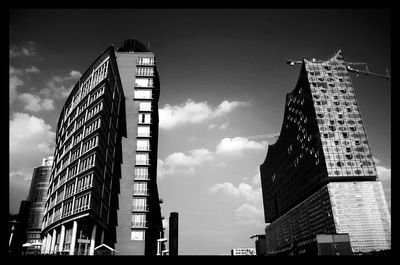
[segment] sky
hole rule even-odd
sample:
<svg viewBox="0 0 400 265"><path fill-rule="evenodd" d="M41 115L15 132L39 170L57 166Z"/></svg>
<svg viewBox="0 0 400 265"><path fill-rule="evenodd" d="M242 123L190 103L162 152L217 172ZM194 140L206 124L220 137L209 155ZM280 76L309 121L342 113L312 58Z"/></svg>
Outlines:
<svg viewBox="0 0 400 265"><path fill-rule="evenodd" d="M254 247L253 234L263 234L265 228L260 179L258 167L266 157L268 145L275 142L275 138L248 138L250 136L280 132L283 117L286 94L293 90L299 76L300 66L287 66L286 59L329 59L340 47L347 61L368 63L370 71L385 74L386 68L391 69L391 10L277 9L201 9L144 9L130 10L108 9L36 9L26 10L9 10L9 51L10 87L9 91L10 151L9 185L10 213L18 213L20 201L26 199L34 167L40 166L43 157L53 155L57 121L66 97L81 75L102 52L112 44L118 48L124 39L137 39L150 47L155 54L161 85L159 105L160 121L158 151L158 187L160 196L165 202L161 205L166 227L171 212L179 212L179 255L227 255L233 247ZM383 185L388 204L391 209L391 81L381 78L351 74L353 84L380 179Z"/></svg>

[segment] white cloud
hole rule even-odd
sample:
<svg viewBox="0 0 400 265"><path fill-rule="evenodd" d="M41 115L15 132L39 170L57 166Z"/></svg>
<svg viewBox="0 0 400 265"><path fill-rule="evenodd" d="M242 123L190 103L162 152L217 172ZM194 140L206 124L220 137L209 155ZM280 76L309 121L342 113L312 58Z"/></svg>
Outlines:
<svg viewBox="0 0 400 265"><path fill-rule="evenodd" d="M229 124L229 122L226 122L224 123L220 125L219 125L215 123L210 124L208 127L209 131L211 129L217 128L221 130L223 130L227 128Z"/></svg>
<svg viewBox="0 0 400 265"><path fill-rule="evenodd" d="M162 177L166 175L181 174L195 174L195 168L203 164L204 162L209 161L214 159L213 153L206 149L202 148L203 149L196 149L189 151L189 154L187 155L181 152L178 152L168 155L164 161L162 159L158 159L158 176Z"/></svg>
<svg viewBox="0 0 400 265"><path fill-rule="evenodd" d="M168 104L159 110L160 120L160 129L171 129L175 127L180 126L187 124L197 124L220 117L227 114L232 111L236 108L240 106L249 105L245 102L236 101L230 102L226 100L222 102L215 109L206 102L201 102L197 103L190 99L189 99L183 104L172 106Z"/></svg>
<svg viewBox="0 0 400 265"><path fill-rule="evenodd" d="M54 108L54 101L51 99L42 99L38 96L33 95L28 93L24 93L20 95L19 94L19 99L26 104L24 107L25 110L28 110L34 112L38 112L42 110L53 110Z"/></svg>
<svg viewBox="0 0 400 265"><path fill-rule="evenodd" d="M51 155L54 151L55 132L53 132L50 125L46 124L44 120L24 113L13 113L10 123L10 154L11 158L32 154L37 157L37 161L41 161L42 153L46 156Z"/></svg>
<svg viewBox="0 0 400 265"><path fill-rule="evenodd" d="M232 183L226 182L224 183L218 183L208 188L209 191L213 193L220 193L227 197L228 199L231 198L245 199L247 201L253 203L259 203L262 199L261 188L257 189L253 189L253 187L245 183L240 183L236 188Z"/></svg>
<svg viewBox="0 0 400 265"><path fill-rule="evenodd" d="M10 48L9 53L10 58L20 57L29 56L35 56L37 53L37 46L35 42L31 41L26 41L28 42L25 42L20 45L14 45Z"/></svg>
<svg viewBox="0 0 400 265"><path fill-rule="evenodd" d="M253 141L243 137L237 137L233 138L226 138L222 139L220 143L217 145L216 149L216 153L218 154L234 156L242 156L244 150L265 150L265 147L266 149L268 143L265 141L261 142L261 143Z"/></svg>
<svg viewBox="0 0 400 265"><path fill-rule="evenodd" d="M68 97L74 86L78 80L82 75L79 71L72 70L68 75L64 76L53 76L51 80L47 82L45 88L41 89L39 93L42 95L46 96L48 98L59 99L63 99Z"/></svg>
<svg viewBox="0 0 400 265"><path fill-rule="evenodd" d="M248 225L250 225L258 227L262 227L266 224L264 224L263 215L263 209L259 207L257 207L253 205L247 204L243 204L234 211L235 216L235 220L237 224Z"/></svg>
<svg viewBox="0 0 400 265"><path fill-rule="evenodd" d="M38 67L33 66L30 67L25 69L25 72L28 73L37 73L41 71L37 68Z"/></svg>
<svg viewBox="0 0 400 265"><path fill-rule="evenodd" d="M220 128L222 130L227 128L229 124L229 122L226 122L222 124L219 126L219 130Z"/></svg>
<svg viewBox="0 0 400 265"><path fill-rule="evenodd" d="M390 180L391 178L391 170L392 169L381 166L376 166L377 171L379 179L382 180Z"/></svg>
<svg viewBox="0 0 400 265"><path fill-rule="evenodd" d="M18 69L15 68L10 65L9 68L9 80L10 104L17 98L18 91L17 93L17 88L23 85L24 83L24 82L20 77L22 73L22 70Z"/></svg>

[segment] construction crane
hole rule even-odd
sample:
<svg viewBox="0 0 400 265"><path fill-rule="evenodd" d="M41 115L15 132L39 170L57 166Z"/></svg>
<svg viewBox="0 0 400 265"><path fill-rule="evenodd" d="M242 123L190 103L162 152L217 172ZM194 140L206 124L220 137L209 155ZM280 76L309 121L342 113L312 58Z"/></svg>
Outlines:
<svg viewBox="0 0 400 265"><path fill-rule="evenodd" d="M372 72L369 69L367 63L361 62L344 62L348 71L356 73L358 77L358 74L362 74L379 77L389 79L391 78L389 74L387 67L386 69L386 73L385 75ZM296 64L301 64L304 62L297 60L288 59L287 62L290 66L294 66ZM365 68L365 70L354 69L352 66L364 66ZM312 60L313 62L317 62L317 60L313 58Z"/></svg>
<svg viewBox="0 0 400 265"><path fill-rule="evenodd" d="M279 137L279 133L270 133L268 134L254 135L252 136L242 137L250 140L257 140L269 138L277 138Z"/></svg>

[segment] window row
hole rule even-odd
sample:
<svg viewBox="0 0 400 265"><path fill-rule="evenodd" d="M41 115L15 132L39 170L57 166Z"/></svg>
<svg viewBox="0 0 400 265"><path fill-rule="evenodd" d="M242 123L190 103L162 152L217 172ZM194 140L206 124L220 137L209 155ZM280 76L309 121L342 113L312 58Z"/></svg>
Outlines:
<svg viewBox="0 0 400 265"><path fill-rule="evenodd" d="M93 137L90 139L84 142L82 146L82 154L84 154L84 153L98 145L98 137L100 136L96 135L97 136Z"/></svg>
<svg viewBox="0 0 400 265"><path fill-rule="evenodd" d="M97 104L88 111L87 116L87 120L88 120L96 114L103 109L103 101L101 101L101 102Z"/></svg>
<svg viewBox="0 0 400 265"><path fill-rule="evenodd" d="M87 194L80 197L76 198L75 199L74 212L79 212L85 210L89 208L90 200L90 195L92 194Z"/></svg>
<svg viewBox="0 0 400 265"><path fill-rule="evenodd" d="M146 219L146 214L132 214L131 227L135 228L138 227L145 227L147 226Z"/></svg>
<svg viewBox="0 0 400 265"><path fill-rule="evenodd" d="M148 193L147 182L135 182L134 185L133 195L148 195Z"/></svg>
<svg viewBox="0 0 400 265"><path fill-rule="evenodd" d="M136 241L141 241L145 240L145 230L133 230L135 231L131 231L131 240Z"/></svg>
<svg viewBox="0 0 400 265"><path fill-rule="evenodd" d="M136 165L149 165L150 163L149 158L149 154L147 153L136 153Z"/></svg>
<svg viewBox="0 0 400 265"><path fill-rule="evenodd" d="M139 111L152 111L152 109L151 102L147 101L148 102L139 102Z"/></svg>
<svg viewBox="0 0 400 265"><path fill-rule="evenodd" d="M137 180L147 180L149 176L148 168L146 167L135 167L135 174L134 179Z"/></svg>
<svg viewBox="0 0 400 265"><path fill-rule="evenodd" d="M150 131L150 126L138 126L137 135L139 137L149 137L151 136Z"/></svg>
<svg viewBox="0 0 400 265"><path fill-rule="evenodd" d="M152 99L152 91L150 90L135 90L134 93L134 99Z"/></svg>
<svg viewBox="0 0 400 265"><path fill-rule="evenodd" d="M154 68L150 67L137 67L136 70L136 75L139 76L153 76L154 74Z"/></svg>
<svg viewBox="0 0 400 265"><path fill-rule="evenodd" d="M79 192L88 188L92 186L93 177L93 173L90 173L90 174L80 177L77 181L77 192Z"/></svg>
<svg viewBox="0 0 400 265"><path fill-rule="evenodd" d="M137 142L137 150L142 151L150 151L150 141L147 139L138 139Z"/></svg>
<svg viewBox="0 0 400 265"><path fill-rule="evenodd" d="M153 87L153 79L151 78L136 78L135 81L135 87Z"/></svg>
<svg viewBox="0 0 400 265"><path fill-rule="evenodd" d="M133 198L133 206L132 210L135 211L146 211L148 210L147 199L148 198Z"/></svg>
<svg viewBox="0 0 400 265"><path fill-rule="evenodd" d="M155 61L153 57L138 57L137 60L137 65L154 65Z"/></svg>

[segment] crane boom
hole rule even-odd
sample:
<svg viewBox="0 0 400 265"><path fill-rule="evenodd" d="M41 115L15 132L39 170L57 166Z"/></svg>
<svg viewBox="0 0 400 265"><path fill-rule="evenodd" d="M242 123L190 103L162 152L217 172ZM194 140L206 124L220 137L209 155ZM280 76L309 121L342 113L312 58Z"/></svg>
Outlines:
<svg viewBox="0 0 400 265"><path fill-rule="evenodd" d="M254 136L243 137L248 139L251 140L256 140L268 138L277 138L279 137L279 133L269 133L269 134L253 135Z"/></svg>

